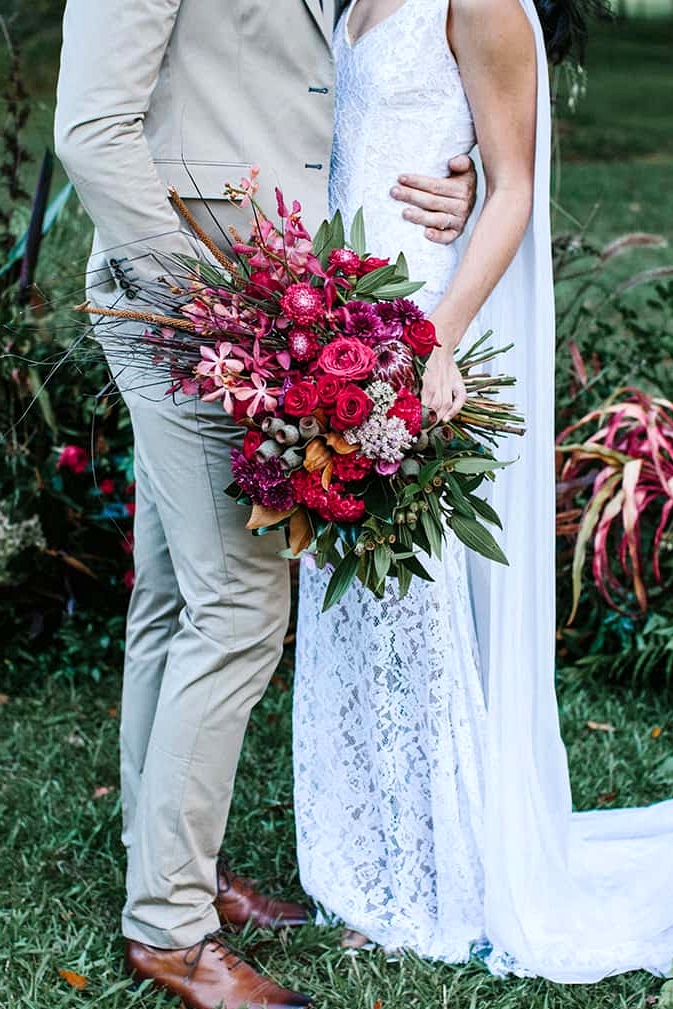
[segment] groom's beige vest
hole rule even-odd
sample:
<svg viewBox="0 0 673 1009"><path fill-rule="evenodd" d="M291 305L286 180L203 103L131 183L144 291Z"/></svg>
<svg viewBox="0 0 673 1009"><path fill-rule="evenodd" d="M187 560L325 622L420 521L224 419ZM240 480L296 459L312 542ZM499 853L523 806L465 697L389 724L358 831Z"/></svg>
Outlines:
<svg viewBox="0 0 673 1009"><path fill-rule="evenodd" d="M222 225L234 220L242 228L248 221L222 200L224 182L238 183L254 163L261 167L260 203L274 210L273 188L280 184L288 197L302 199L307 226L314 228L324 215L332 133L333 67L330 42L334 20L343 6L338 0L167 0L68 0L65 13L62 68L59 80L56 120L56 149L96 228L89 286L90 297L99 302L119 296L122 289L131 298L138 296L137 280L152 278L164 270L147 252L194 252L194 245L184 233L176 234L179 222L165 195L169 183L185 198L205 197ZM209 220L209 230L217 238L217 227Z"/></svg>

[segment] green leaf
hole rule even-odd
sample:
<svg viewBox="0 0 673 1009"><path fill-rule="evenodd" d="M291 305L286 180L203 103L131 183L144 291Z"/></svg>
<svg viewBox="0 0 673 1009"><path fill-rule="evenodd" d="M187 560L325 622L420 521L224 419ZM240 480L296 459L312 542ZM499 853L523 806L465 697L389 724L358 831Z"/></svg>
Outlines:
<svg viewBox="0 0 673 1009"><path fill-rule="evenodd" d="M433 582L434 580L422 564L416 555L412 555L402 562L407 569L411 572L411 574L426 581Z"/></svg>
<svg viewBox="0 0 673 1009"><path fill-rule="evenodd" d="M407 562L404 564L398 564L398 571L399 593L400 599L404 598L407 594L411 585L413 575L409 568L405 566Z"/></svg>
<svg viewBox="0 0 673 1009"><path fill-rule="evenodd" d="M424 286L424 282L413 282L401 281L387 284L380 287L376 293L379 300L392 300L399 298L407 297L417 292Z"/></svg>
<svg viewBox="0 0 673 1009"><path fill-rule="evenodd" d="M501 469L506 467L511 464L508 462L499 462L495 460L473 457L463 457L455 460L452 464L454 471L459 473L472 475L476 474L487 473L497 469Z"/></svg>
<svg viewBox="0 0 673 1009"><path fill-rule="evenodd" d="M323 605L323 613L341 599L353 581L360 563L360 559L352 549L344 557L333 573L327 588Z"/></svg>
<svg viewBox="0 0 673 1009"><path fill-rule="evenodd" d="M449 502L456 512L469 518L475 518L475 510L469 502L463 492L459 482L452 474L448 473L445 476L445 482L446 490L445 495Z"/></svg>
<svg viewBox="0 0 673 1009"><path fill-rule="evenodd" d="M331 227L331 248L343 248L345 245L345 232L342 214L338 209L332 218Z"/></svg>
<svg viewBox="0 0 673 1009"><path fill-rule="evenodd" d="M450 526L458 538L469 548L489 559L508 565L508 561L502 550L490 532L475 519L470 519L454 513L449 522Z"/></svg>
<svg viewBox="0 0 673 1009"><path fill-rule="evenodd" d="M359 256L366 256L366 240L363 209L359 208L354 217L351 228L350 237L350 246Z"/></svg>
<svg viewBox="0 0 673 1009"><path fill-rule="evenodd" d="M421 512L421 524L430 544L433 555L441 558L443 542L442 527L436 521L433 515L429 512Z"/></svg>
<svg viewBox="0 0 673 1009"><path fill-rule="evenodd" d="M313 240L313 251L320 261L323 267L327 266L329 254L333 247L331 239L332 235L332 229L329 221L323 221L316 233Z"/></svg>
<svg viewBox="0 0 673 1009"><path fill-rule="evenodd" d="M495 510L484 500L472 494L468 494L468 499L476 512L485 520L493 524L502 530L502 524L500 518Z"/></svg>
<svg viewBox="0 0 673 1009"><path fill-rule="evenodd" d="M408 264L403 252L400 252L395 265L396 273L405 280L409 280L409 275Z"/></svg>
<svg viewBox="0 0 673 1009"><path fill-rule="evenodd" d="M373 560L375 573L377 584L382 584L387 576L393 559L391 551L387 544L380 544L375 547Z"/></svg>
<svg viewBox="0 0 673 1009"><path fill-rule="evenodd" d="M421 469L418 478L418 482L422 487L425 486L432 481L439 471L441 467L441 462L437 461L425 464Z"/></svg>
<svg viewBox="0 0 673 1009"><path fill-rule="evenodd" d="M377 269L363 276L358 282L355 289L355 294L359 296L375 296L379 287L383 286L395 277L395 267L389 265Z"/></svg>

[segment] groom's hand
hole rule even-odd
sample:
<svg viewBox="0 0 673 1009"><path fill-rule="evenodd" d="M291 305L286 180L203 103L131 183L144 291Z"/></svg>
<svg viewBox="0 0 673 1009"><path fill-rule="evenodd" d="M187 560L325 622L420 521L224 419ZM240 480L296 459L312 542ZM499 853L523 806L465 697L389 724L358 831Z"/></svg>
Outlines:
<svg viewBox="0 0 673 1009"><path fill-rule="evenodd" d="M411 174L402 175L391 191L392 198L409 205L403 212L404 218L425 228L425 234L428 240L441 244L451 244L462 233L474 206L476 195L476 172L471 158L466 155L460 155L449 162L450 176L441 179Z"/></svg>

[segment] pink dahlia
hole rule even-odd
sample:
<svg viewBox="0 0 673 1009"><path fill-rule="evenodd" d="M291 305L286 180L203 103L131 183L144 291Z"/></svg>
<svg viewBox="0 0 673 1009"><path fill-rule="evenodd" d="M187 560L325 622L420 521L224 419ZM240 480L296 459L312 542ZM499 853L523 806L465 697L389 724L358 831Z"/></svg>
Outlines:
<svg viewBox="0 0 673 1009"><path fill-rule="evenodd" d="M324 316L324 304L320 292L309 284L304 282L292 284L288 287L280 302L284 315L301 327L307 327L319 321Z"/></svg>
<svg viewBox="0 0 673 1009"><path fill-rule="evenodd" d="M320 349L320 344L316 335L312 332L300 329L295 329L290 334L288 338L288 348L292 358L296 361L303 362L307 362L315 359Z"/></svg>

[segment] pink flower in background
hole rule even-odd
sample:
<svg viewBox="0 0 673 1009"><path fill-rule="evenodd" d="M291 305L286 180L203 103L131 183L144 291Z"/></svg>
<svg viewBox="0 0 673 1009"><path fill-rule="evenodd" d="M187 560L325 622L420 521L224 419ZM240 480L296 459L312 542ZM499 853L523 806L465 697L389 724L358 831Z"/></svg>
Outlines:
<svg viewBox="0 0 673 1009"><path fill-rule="evenodd" d="M89 463L89 457L85 449L74 445L66 445L61 452L57 464L57 469L67 469L75 474L80 475L84 473L88 467Z"/></svg>
<svg viewBox="0 0 673 1009"><path fill-rule="evenodd" d="M102 495L108 496L114 493L115 487L114 481L110 478L106 478L100 482L99 486L99 490Z"/></svg>
<svg viewBox="0 0 673 1009"><path fill-rule="evenodd" d="M124 573L123 580L124 584L126 588L130 591L134 587L135 581L135 574L133 569L129 569Z"/></svg>

